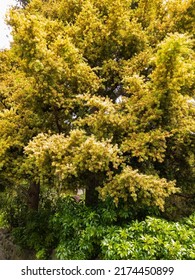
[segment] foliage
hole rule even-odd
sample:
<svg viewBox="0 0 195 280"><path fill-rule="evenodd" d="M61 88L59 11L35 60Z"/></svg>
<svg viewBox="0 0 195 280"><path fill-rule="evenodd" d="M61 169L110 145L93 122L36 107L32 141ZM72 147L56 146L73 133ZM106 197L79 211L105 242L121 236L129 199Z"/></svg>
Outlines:
<svg viewBox="0 0 195 280"><path fill-rule="evenodd" d="M103 233L105 230L105 228L99 225L100 217L95 211L92 211L82 204L84 203L76 204L70 199L61 205L60 210L54 217L53 221L56 229L58 229L59 239L59 243L56 249L56 255L58 259L93 259L94 256L99 253L98 247Z"/></svg>
<svg viewBox="0 0 195 280"><path fill-rule="evenodd" d="M194 214L184 223L180 222L168 222L164 220L150 217L146 218L146 220L141 222L135 221L124 228L117 228L114 233L112 229L105 237L102 241L102 249L105 259L141 259L160 260L165 259L195 260L194 233Z"/></svg>
<svg viewBox="0 0 195 280"><path fill-rule="evenodd" d="M53 228L50 220L55 210L54 206L50 200L46 200L40 208L40 211L38 212L26 209L26 212L22 211L17 215L21 215L16 217L17 222L20 221L21 222L13 227L12 234L15 241L20 246L25 249L31 250L35 255L35 259L48 259L52 253L52 249L56 246L57 242L57 238L55 235L55 231Z"/></svg>
<svg viewBox="0 0 195 280"><path fill-rule="evenodd" d="M108 201L95 210L85 206L83 202L76 202L72 196L58 199L53 207L50 200L38 213L32 212L26 212L26 221L23 217L23 223L14 228L13 233L15 239L20 246L33 250L37 259L48 259L52 258L59 259L151 259L155 260L164 259L195 259L194 250L194 214L178 222L169 222L161 218L149 217L142 216L140 220L133 220L129 223L129 219L131 215L128 210L119 212L112 202L112 200Z"/></svg>
<svg viewBox="0 0 195 280"><path fill-rule="evenodd" d="M71 201L71 207L69 202L68 204L68 208L65 207L66 211L58 213L61 217L62 227L60 238L60 242L56 250L56 256L61 259L88 259L92 258L111 259L151 259L155 260L164 259L195 259L194 250L194 215L180 222L169 222L160 218L148 217L142 221L133 221L128 225L118 226L115 220L115 226L110 215L110 224L104 219L104 215L100 215L100 211L92 212L88 209L84 209L82 204L73 206ZM59 216L57 221L60 221Z"/></svg>
<svg viewBox="0 0 195 280"><path fill-rule="evenodd" d="M6 215L5 212L0 212L0 228L4 228L8 226L9 225L6 219Z"/></svg>
<svg viewBox="0 0 195 280"><path fill-rule="evenodd" d="M91 204L97 205L98 196L94 192L99 192L101 198L112 197L116 203L122 198L127 205L134 201L136 206L154 205L164 210L165 198L181 189L182 192L194 192L193 183L194 176L193 157L194 106L189 105L188 100L193 97L194 87L194 42L191 35L184 31L179 23L181 9L185 14L191 9L192 1L181 2L174 0L175 5L161 0L157 0L152 3L141 1L135 3L124 0L110 1L65 1L61 0L57 2L32 0L26 7L11 9L9 23L13 29L13 42L10 50L0 54L4 66L1 71L1 91L2 99L0 116L1 146L0 152L2 176L5 180L7 174L13 178L13 185L20 185L22 181L36 181L35 186L41 185L41 190L52 187L59 190L85 188L87 193L93 192ZM190 173L189 179L186 178L186 172ZM14 154L14 161L10 160Z"/></svg>
<svg viewBox="0 0 195 280"><path fill-rule="evenodd" d="M94 257L96 249L101 256L101 239L106 236L107 224L101 221L102 210L106 209L115 215L109 227L118 226L136 219L144 219L147 214L152 215L157 214L172 217L172 213L194 201L195 162L194 153L195 120L194 91L195 87L194 18L194 0L149 1L139 0L86 0L78 1L72 0L44 1L40 0L20 1L21 5L11 9L7 21L12 28L13 41L9 50L0 51L0 190L5 198L9 193L8 205L4 204L4 211L11 226L16 227L16 236L21 236L21 243L28 245L27 236L32 232L30 247L35 249L39 258L46 256L48 249L56 244L60 258L81 258ZM47 194L52 193L59 198L68 192L75 192L79 189L85 189L85 206L64 203L65 210L55 210L56 204L47 207ZM64 239L60 239L55 229L59 223L59 232L64 232ZM138 231L143 227L147 233L149 220L145 220ZM179 258L191 257L190 253L177 253ZM185 200L183 204L175 197L178 193ZM55 211L64 221L52 218ZM68 230L72 230L75 240L74 245ZM176 224L167 225L164 220L159 222L175 229ZM113 250L113 258L120 255ZM166 254L160 251L160 257L164 258ZM68 250L63 250L65 241ZM50 241L45 242L47 234ZM55 224L52 230L50 222ZM26 212L31 221L25 217ZM71 208L75 218L70 212Z"/></svg>
<svg viewBox="0 0 195 280"><path fill-rule="evenodd" d="M98 209L92 209L84 204L84 201L77 202L71 197L66 197L58 200L55 214L51 217L54 232L58 239L58 244L55 250L55 254L58 259L92 259L101 257L101 252L100 247L101 241L108 228L112 228L114 224L123 224L128 219L135 215L134 213L131 213L132 209L131 210L121 206L120 210L116 207L111 199L107 199L107 201L100 203Z"/></svg>

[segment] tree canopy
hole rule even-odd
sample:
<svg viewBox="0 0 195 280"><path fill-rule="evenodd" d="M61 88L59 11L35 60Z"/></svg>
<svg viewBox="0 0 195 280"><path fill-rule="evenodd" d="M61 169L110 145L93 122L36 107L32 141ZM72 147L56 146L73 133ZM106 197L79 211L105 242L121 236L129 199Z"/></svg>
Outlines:
<svg viewBox="0 0 195 280"><path fill-rule="evenodd" d="M88 206L96 207L100 200L112 199L117 206L123 205L137 209L148 207L156 207L163 211L166 199L175 193L191 196L195 195L194 183L195 179L194 149L195 121L194 91L195 87L194 18L194 0L157 0L151 1L135 0L45 0L22 1L23 7L13 8L10 12L9 24L12 28L13 41L9 50L0 51L1 66L0 75L0 172L1 188L13 190L18 194L25 189L32 208L38 208L40 192L55 190L59 194L71 190L86 189L85 199Z"/></svg>

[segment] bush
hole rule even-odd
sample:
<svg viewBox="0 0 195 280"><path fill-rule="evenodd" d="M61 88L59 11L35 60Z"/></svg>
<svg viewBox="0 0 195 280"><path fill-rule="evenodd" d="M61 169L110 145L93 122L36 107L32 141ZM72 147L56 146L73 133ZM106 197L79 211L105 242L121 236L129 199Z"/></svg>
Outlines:
<svg viewBox="0 0 195 280"><path fill-rule="evenodd" d="M195 222L195 214L178 222L172 222L159 218L149 216L141 220L130 220L132 214L126 209L116 209L111 201L104 202L95 210L85 206L83 201L77 202L71 197L65 197L57 200L54 204L50 201L44 202L38 212L26 212L26 217L22 213L23 222L12 230L17 243L27 249L32 249L35 253L37 259L50 259L52 253L54 258L65 260L74 259L109 259L114 260L135 259L149 259L153 260L168 259L179 259L184 260L191 259L195 259L195 238L194 234Z"/></svg>
<svg viewBox="0 0 195 280"><path fill-rule="evenodd" d="M140 222L136 221L132 222L130 225L123 228L116 228L115 231L111 230L103 239L101 243L102 254L105 259L133 259L146 260L144 259L157 260L168 259L191 260L195 260L195 237L194 233L195 223L195 214L181 222L169 222L162 219L149 217L144 221Z"/></svg>
<svg viewBox="0 0 195 280"><path fill-rule="evenodd" d="M83 202L77 203L70 197L58 201L58 210L55 215L53 219L53 224L59 239L59 243L56 249L56 255L58 259L94 259L99 257L100 251L100 247L101 241L106 231L109 226L116 221L116 213L110 207L106 208L101 207L95 211L85 206Z"/></svg>
<svg viewBox="0 0 195 280"><path fill-rule="evenodd" d="M93 211L82 203L76 203L70 199L61 201L61 205L53 220L54 228L58 229L59 243L56 249L56 256L60 259L149 259L153 260L168 259L195 259L195 238L194 234L195 220L195 214L188 218L180 222L169 222L163 219L151 217L147 217L144 221L132 221L129 225L125 224L121 225L118 224L117 215L114 211L109 214L110 208L104 205L97 210Z"/></svg>
<svg viewBox="0 0 195 280"><path fill-rule="evenodd" d="M4 228L8 226L8 223L6 219L6 214L4 212L0 211L0 228Z"/></svg>
<svg viewBox="0 0 195 280"><path fill-rule="evenodd" d="M55 231L51 222L55 209L50 201L47 201L47 203L44 203L44 206L40 207L39 211L26 210L25 214L22 215L23 219L21 223L12 229L12 234L14 238L16 243L22 247L22 248L31 250L34 252L37 259L48 259L50 256L52 250L56 245L58 243L55 235Z"/></svg>

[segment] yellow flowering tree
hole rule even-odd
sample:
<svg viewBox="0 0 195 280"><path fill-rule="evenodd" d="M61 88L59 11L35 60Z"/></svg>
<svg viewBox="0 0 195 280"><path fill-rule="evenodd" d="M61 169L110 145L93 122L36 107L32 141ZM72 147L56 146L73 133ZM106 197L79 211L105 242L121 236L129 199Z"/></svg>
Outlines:
<svg viewBox="0 0 195 280"><path fill-rule="evenodd" d="M31 0L25 7L11 9L9 23L13 29L13 42L9 51L1 53L1 59L6 68L1 71L1 98L0 127L1 143L0 154L2 162L1 173L4 177L11 170L16 170L16 183L25 182L30 185L30 195L36 189L36 209L38 205L40 187L55 188L59 192L84 188L86 192L86 204L95 207L100 199L112 198L117 206L120 201L138 208L154 206L163 210L166 198L178 191L194 194L194 136L195 130L194 109L194 86L195 76L193 28L193 0L152 1L117 0L51 1ZM9 160L14 150L15 158L14 163Z"/></svg>

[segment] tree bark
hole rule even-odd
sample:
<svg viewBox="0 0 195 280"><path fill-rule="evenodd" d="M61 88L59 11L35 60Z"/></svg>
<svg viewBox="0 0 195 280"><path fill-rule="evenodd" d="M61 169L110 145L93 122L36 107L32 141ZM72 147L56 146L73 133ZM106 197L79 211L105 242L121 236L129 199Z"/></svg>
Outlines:
<svg viewBox="0 0 195 280"><path fill-rule="evenodd" d="M38 183L34 181L33 181L29 183L31 184L30 185L28 191L28 206L30 210L38 211L39 206L40 190L40 185L39 181Z"/></svg>
<svg viewBox="0 0 195 280"><path fill-rule="evenodd" d="M88 187L86 189L85 200L85 204L86 206L94 208L97 207L98 203L98 197L99 195L97 190L95 189L99 186L99 182L98 177L96 174L91 174L88 178Z"/></svg>

